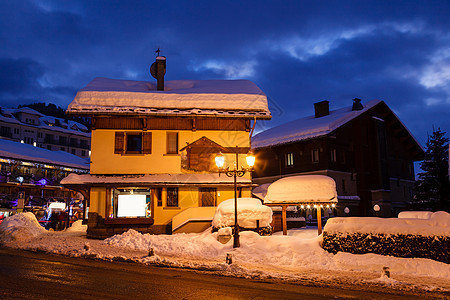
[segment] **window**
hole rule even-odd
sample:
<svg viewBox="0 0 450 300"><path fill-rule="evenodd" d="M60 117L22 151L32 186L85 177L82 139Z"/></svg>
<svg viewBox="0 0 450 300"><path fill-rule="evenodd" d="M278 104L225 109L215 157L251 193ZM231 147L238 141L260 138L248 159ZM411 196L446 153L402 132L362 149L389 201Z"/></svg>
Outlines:
<svg viewBox="0 0 450 300"><path fill-rule="evenodd" d="M215 206L216 204L216 199L217 189L215 188L200 188L199 191L199 206L205 207L208 206Z"/></svg>
<svg viewBox="0 0 450 300"><path fill-rule="evenodd" d="M19 134L20 133L20 129L18 128L14 128L14 134Z"/></svg>
<svg viewBox="0 0 450 300"><path fill-rule="evenodd" d="M157 206L160 207L162 206L162 188L156 188L154 194L157 201Z"/></svg>
<svg viewBox="0 0 450 300"><path fill-rule="evenodd" d="M49 145L47 145L47 149L50 150L52 150L52 147Z"/></svg>
<svg viewBox="0 0 450 300"><path fill-rule="evenodd" d="M167 188L167 199L166 206L169 207L178 207L178 188Z"/></svg>
<svg viewBox="0 0 450 300"><path fill-rule="evenodd" d="M312 149L312 162L314 163L318 163L319 161L319 151L318 149L314 149L313 151Z"/></svg>
<svg viewBox="0 0 450 300"><path fill-rule="evenodd" d="M115 137L114 154L151 154L152 140L152 134L149 132L115 132Z"/></svg>
<svg viewBox="0 0 450 300"><path fill-rule="evenodd" d="M84 150L81 151L81 156L84 156L82 157L86 156L86 151Z"/></svg>
<svg viewBox="0 0 450 300"><path fill-rule="evenodd" d="M130 154L140 154L142 151L142 136L139 132L139 134L127 134L126 137L126 149L125 153Z"/></svg>
<svg viewBox="0 0 450 300"><path fill-rule="evenodd" d="M285 161L286 167L292 167L294 164L293 157L293 153L286 153L285 156Z"/></svg>
<svg viewBox="0 0 450 300"><path fill-rule="evenodd" d="M122 188L120 189L113 189L111 195L111 202L110 208L108 214L110 218L147 218L152 216L152 209L151 204L150 189L144 189Z"/></svg>
<svg viewBox="0 0 450 300"><path fill-rule="evenodd" d="M72 149L72 154L75 155L76 155L76 149Z"/></svg>
<svg viewBox="0 0 450 300"><path fill-rule="evenodd" d="M168 132L167 135L167 154L178 154L178 133Z"/></svg>
<svg viewBox="0 0 450 300"><path fill-rule="evenodd" d="M331 160L332 162L336 162L337 160L336 149L332 149L331 152Z"/></svg>

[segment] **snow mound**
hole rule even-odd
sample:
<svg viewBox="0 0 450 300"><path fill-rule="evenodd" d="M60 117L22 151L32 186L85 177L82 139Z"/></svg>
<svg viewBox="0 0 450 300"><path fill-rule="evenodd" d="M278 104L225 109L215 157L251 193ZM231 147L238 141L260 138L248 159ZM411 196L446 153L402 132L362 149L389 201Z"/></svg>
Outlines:
<svg viewBox="0 0 450 300"><path fill-rule="evenodd" d="M330 177L322 175L304 175L302 176L293 176L282 178L276 181L269 186L264 201L266 203L276 203L285 202L289 203L310 202L337 202L336 182Z"/></svg>
<svg viewBox="0 0 450 300"><path fill-rule="evenodd" d="M426 219L430 219L433 214L433 212L427 211L403 211L398 214L398 218L409 218Z"/></svg>
<svg viewBox="0 0 450 300"><path fill-rule="evenodd" d="M329 219L324 229L327 233L357 233L400 234L407 234L427 236L450 236L450 214L444 211L440 211L432 214L429 219L417 218L386 218L388 219L373 217L341 217Z"/></svg>
<svg viewBox="0 0 450 300"><path fill-rule="evenodd" d="M71 232L75 233L82 232L86 232L87 230L87 225L83 225L82 222L82 220L76 220L72 225L72 226L66 229L65 232Z"/></svg>
<svg viewBox="0 0 450 300"><path fill-rule="evenodd" d="M260 200L253 198L237 198L238 222L239 226L246 228L256 228L257 219L259 222L259 227L268 227L272 221L272 211L270 207L262 205ZM226 227L234 225L234 216L235 210L233 198L224 201L218 205L212 222L212 226L217 228Z"/></svg>
<svg viewBox="0 0 450 300"><path fill-rule="evenodd" d="M16 214L5 219L3 221L0 225L0 243L6 243L14 241L25 241L47 232L38 222L34 214L29 212L22 213Z"/></svg>

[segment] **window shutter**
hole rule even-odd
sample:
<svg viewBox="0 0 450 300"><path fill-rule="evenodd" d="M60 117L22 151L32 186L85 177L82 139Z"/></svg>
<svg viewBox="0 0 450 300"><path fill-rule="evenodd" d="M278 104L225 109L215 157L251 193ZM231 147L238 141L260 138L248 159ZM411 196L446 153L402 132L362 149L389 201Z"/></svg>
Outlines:
<svg viewBox="0 0 450 300"><path fill-rule="evenodd" d="M152 133L150 132L144 132L143 135L143 154L151 154L152 148Z"/></svg>
<svg viewBox="0 0 450 300"><path fill-rule="evenodd" d="M114 153L117 154L122 154L124 151L124 139L125 133L123 132L115 132L115 144Z"/></svg>

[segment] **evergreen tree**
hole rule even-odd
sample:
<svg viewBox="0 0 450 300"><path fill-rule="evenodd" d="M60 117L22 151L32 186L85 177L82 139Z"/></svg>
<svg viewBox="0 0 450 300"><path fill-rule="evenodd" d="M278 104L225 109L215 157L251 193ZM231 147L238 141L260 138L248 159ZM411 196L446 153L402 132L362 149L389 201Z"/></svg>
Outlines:
<svg viewBox="0 0 450 300"><path fill-rule="evenodd" d="M418 174L419 179L416 181L415 190L415 205L417 209L432 210L434 211L439 210L449 211L449 196L450 192L449 171L449 138L445 137L446 132L442 132L439 127L438 129L433 131L432 135L428 139L425 149L425 159L419 164L423 172Z"/></svg>

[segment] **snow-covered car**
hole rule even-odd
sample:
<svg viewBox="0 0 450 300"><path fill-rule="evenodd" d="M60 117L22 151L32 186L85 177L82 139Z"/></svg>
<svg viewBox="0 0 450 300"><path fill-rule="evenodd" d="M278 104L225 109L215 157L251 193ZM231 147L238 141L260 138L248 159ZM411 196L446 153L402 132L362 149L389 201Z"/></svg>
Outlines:
<svg viewBox="0 0 450 300"><path fill-rule="evenodd" d="M271 224L272 220L272 210L270 207L263 205L259 199L251 198L237 198L237 206L238 224L241 230L250 230L258 232L261 235L270 235L272 232ZM233 227L235 222L235 211L234 198L223 201L223 202L218 205L212 222L213 232L217 231L222 228L229 227Z"/></svg>

